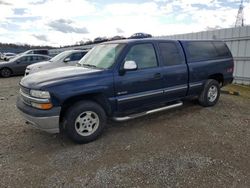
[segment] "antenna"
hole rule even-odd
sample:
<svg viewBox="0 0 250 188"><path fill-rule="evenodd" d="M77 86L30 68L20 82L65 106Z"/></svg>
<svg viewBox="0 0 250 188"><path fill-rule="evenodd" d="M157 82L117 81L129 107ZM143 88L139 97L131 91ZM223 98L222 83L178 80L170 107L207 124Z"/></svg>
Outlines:
<svg viewBox="0 0 250 188"><path fill-rule="evenodd" d="M241 0L240 7L239 5L238 13L236 18L235 27L243 27L244 25L244 16L243 11L244 7L243 4L243 0Z"/></svg>

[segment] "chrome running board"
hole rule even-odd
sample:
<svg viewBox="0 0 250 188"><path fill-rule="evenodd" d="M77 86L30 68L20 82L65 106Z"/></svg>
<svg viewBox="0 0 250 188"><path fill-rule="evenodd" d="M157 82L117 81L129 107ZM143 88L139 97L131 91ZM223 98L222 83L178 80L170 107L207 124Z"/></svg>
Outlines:
<svg viewBox="0 0 250 188"><path fill-rule="evenodd" d="M120 117L113 117L113 120L118 121L124 121L137 118L140 117L150 114L157 112L158 112L174 108L178 107L183 105L183 103L184 102L180 101L179 102L174 104L159 108L155 109L140 113L136 114L128 115L130 116Z"/></svg>

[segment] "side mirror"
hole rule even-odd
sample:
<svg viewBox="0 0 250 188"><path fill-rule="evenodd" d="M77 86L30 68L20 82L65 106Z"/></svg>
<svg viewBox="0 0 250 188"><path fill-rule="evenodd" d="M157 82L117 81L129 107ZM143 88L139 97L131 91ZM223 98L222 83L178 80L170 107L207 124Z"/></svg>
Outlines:
<svg viewBox="0 0 250 188"><path fill-rule="evenodd" d="M123 69L126 71L138 70L137 69L138 67L135 61L129 60L131 61L125 61Z"/></svg>
<svg viewBox="0 0 250 188"><path fill-rule="evenodd" d="M66 63L70 61L70 58L65 58L64 61Z"/></svg>

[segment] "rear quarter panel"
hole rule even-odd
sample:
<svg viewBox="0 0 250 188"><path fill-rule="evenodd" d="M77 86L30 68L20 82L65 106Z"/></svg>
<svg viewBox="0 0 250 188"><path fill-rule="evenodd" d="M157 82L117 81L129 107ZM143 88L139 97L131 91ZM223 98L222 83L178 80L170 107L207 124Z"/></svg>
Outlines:
<svg viewBox="0 0 250 188"><path fill-rule="evenodd" d="M232 82L233 76L233 70L232 72L228 72L229 69L234 67L234 63L232 55L229 57L213 59L206 59L198 61L194 61L190 60L190 55L187 50L186 51L187 45L185 41L181 42L186 56L186 60L189 68L189 90L188 95L195 95L199 94L202 90L204 85L208 78L212 75L218 74L222 74L225 82L226 81L231 80Z"/></svg>

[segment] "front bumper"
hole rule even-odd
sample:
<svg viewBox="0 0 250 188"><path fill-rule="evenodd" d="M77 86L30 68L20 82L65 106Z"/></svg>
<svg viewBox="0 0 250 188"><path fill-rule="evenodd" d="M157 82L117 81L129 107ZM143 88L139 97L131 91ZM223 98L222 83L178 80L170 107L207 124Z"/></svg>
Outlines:
<svg viewBox="0 0 250 188"><path fill-rule="evenodd" d="M58 133L60 132L59 125L59 120L61 108L59 107L55 107L50 110L42 110L36 109L23 103L23 101L18 97L16 106L25 120L28 122L26 123L32 125L32 126L50 133Z"/></svg>

